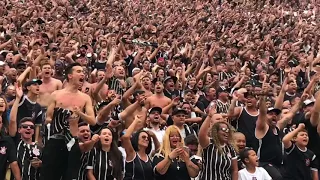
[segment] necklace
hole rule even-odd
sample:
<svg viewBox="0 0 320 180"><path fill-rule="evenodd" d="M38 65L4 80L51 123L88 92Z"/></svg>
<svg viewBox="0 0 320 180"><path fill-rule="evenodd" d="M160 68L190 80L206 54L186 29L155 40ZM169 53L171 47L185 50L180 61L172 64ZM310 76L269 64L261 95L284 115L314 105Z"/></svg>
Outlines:
<svg viewBox="0 0 320 180"><path fill-rule="evenodd" d="M180 168L180 164L179 166L180 159L178 159L177 162L177 169L179 172Z"/></svg>

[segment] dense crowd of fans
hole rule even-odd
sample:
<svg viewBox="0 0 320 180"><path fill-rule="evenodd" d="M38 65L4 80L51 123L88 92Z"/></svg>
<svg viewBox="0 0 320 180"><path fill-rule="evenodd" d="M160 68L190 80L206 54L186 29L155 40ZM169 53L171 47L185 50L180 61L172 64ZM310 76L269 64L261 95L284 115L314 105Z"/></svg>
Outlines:
<svg viewBox="0 0 320 180"><path fill-rule="evenodd" d="M318 170L320 153L320 98L319 94L320 86L320 3L316 0L272 0L268 1L238 0L105 0L2 0L0 4L0 99L0 180L122 180L192 180L319 180Z"/></svg>

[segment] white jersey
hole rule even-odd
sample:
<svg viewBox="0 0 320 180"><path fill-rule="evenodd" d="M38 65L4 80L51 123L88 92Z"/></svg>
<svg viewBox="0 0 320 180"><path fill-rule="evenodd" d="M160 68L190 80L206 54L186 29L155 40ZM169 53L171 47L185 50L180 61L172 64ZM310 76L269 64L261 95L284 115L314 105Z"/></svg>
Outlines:
<svg viewBox="0 0 320 180"><path fill-rule="evenodd" d="M243 169L238 172L238 180L272 180L272 179L265 169L261 167L256 167L256 171L254 173L250 173L246 170L248 169Z"/></svg>

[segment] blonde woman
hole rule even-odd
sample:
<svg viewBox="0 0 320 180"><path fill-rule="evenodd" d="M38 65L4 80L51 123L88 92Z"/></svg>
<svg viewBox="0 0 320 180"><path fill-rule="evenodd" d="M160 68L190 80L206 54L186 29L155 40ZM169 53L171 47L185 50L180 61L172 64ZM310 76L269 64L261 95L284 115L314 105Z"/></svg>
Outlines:
<svg viewBox="0 0 320 180"><path fill-rule="evenodd" d="M188 180L197 176L199 172L199 168L197 165L196 159L190 159L188 148L184 146L184 143L178 127L172 125L167 128L164 135L162 144L158 153L154 156L153 163L155 175L156 180L170 179L179 180Z"/></svg>
<svg viewBox="0 0 320 180"><path fill-rule="evenodd" d="M215 121L211 128L210 138L208 135L210 127L210 122L214 114L212 111L207 117L201 127L199 134L199 143L203 149L202 158L203 163L202 170L200 176L200 180L238 180L238 172L237 157L236 152L233 146L232 137L233 137L233 133L231 125L224 121Z"/></svg>

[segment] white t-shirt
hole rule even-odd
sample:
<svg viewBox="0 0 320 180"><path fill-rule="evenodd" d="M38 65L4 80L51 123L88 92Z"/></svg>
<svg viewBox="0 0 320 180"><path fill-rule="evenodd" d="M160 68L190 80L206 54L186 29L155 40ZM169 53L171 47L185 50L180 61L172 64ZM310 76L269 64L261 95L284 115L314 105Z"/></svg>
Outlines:
<svg viewBox="0 0 320 180"><path fill-rule="evenodd" d="M261 167L256 167L256 171L254 173L250 173L245 169L240 170L238 173L238 180L272 180L272 179L265 169Z"/></svg>

